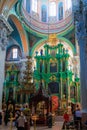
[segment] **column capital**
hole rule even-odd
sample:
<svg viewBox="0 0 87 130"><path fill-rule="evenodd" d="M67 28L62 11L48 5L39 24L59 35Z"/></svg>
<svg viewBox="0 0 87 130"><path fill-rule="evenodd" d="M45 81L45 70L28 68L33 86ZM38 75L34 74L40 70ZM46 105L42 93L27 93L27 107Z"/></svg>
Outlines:
<svg viewBox="0 0 87 130"><path fill-rule="evenodd" d="M7 31L6 28L2 28L2 31L0 28L0 46L2 51L4 51L8 43L7 35Z"/></svg>
<svg viewBox="0 0 87 130"><path fill-rule="evenodd" d="M1 32L2 28L6 28L7 32L7 35L10 35L12 33L13 29L8 22L3 15L0 15L0 30Z"/></svg>
<svg viewBox="0 0 87 130"><path fill-rule="evenodd" d="M0 44L1 50L5 50L6 46L7 46L8 42L7 36L10 35L10 34L13 30L9 23L8 23L2 15L0 15Z"/></svg>

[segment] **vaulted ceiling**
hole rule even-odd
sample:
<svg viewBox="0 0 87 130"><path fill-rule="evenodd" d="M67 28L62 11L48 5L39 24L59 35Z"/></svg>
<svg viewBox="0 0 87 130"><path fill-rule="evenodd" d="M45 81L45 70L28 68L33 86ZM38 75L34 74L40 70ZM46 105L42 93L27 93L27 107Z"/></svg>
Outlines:
<svg viewBox="0 0 87 130"><path fill-rule="evenodd" d="M4 13L8 14L10 10L13 6L18 0L0 0L0 14Z"/></svg>

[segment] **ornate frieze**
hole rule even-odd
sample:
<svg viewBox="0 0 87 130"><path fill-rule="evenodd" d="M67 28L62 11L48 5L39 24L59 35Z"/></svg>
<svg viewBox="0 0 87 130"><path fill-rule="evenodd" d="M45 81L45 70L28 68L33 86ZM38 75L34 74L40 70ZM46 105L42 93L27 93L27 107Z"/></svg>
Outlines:
<svg viewBox="0 0 87 130"><path fill-rule="evenodd" d="M5 50L6 46L8 42L7 36L14 30L12 28L2 15L0 15L0 46L2 50Z"/></svg>
<svg viewBox="0 0 87 130"><path fill-rule="evenodd" d="M0 30L0 46L2 50L5 50L5 48L8 42L7 36L7 32L6 28L2 28L4 29Z"/></svg>

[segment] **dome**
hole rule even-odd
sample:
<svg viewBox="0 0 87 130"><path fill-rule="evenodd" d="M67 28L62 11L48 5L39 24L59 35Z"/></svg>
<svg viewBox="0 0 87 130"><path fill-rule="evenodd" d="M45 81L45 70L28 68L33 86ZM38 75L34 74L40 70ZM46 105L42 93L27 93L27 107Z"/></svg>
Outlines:
<svg viewBox="0 0 87 130"><path fill-rule="evenodd" d="M25 21L26 24L35 30L43 33L48 33L48 29L50 33L56 33L60 32L64 30L68 27L73 23L72 14L72 4L71 0L23 0L22 5L22 16L24 17Z"/></svg>

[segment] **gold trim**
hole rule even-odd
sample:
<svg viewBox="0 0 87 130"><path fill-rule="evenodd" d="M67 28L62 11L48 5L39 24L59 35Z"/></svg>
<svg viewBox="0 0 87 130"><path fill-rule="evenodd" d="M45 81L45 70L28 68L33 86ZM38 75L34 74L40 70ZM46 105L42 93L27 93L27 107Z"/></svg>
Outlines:
<svg viewBox="0 0 87 130"><path fill-rule="evenodd" d="M52 46L56 46L57 44L57 40L58 42L56 34L50 34L49 37L48 41L52 43L51 44Z"/></svg>

